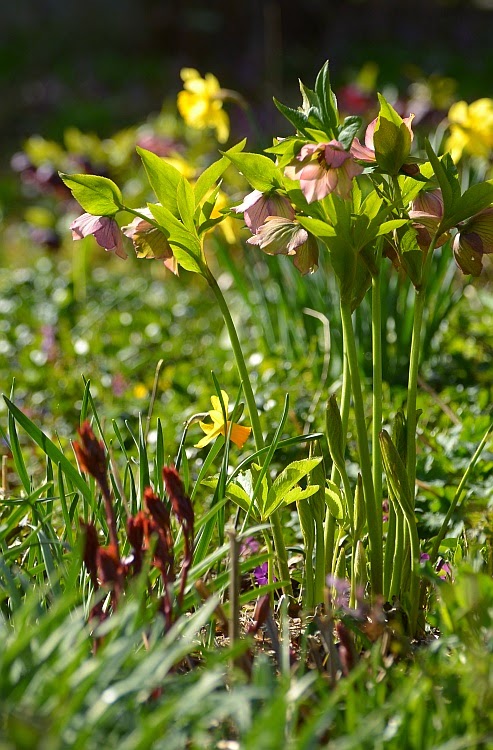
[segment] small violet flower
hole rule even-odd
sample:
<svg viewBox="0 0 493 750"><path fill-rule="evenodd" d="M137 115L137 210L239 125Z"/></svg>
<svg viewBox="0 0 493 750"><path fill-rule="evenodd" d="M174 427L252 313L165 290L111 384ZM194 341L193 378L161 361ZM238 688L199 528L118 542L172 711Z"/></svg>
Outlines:
<svg viewBox="0 0 493 750"><path fill-rule="evenodd" d="M127 254L123 247L123 235L115 219L107 216L95 216L88 213L84 213L72 222L70 226L72 233L72 239L77 240L93 235L97 243L107 251L113 252L119 257L123 259L127 259Z"/></svg>
<svg viewBox="0 0 493 750"><path fill-rule="evenodd" d="M461 226L453 241L453 252L456 263L464 274L470 274L474 276L479 276L481 272L483 255L493 254L493 207L489 207L478 213Z"/></svg>
<svg viewBox="0 0 493 750"><path fill-rule="evenodd" d="M264 193L257 189L245 196L241 204L230 209L237 213L243 213L245 223L252 234L256 234L260 226L264 224L268 217L273 216L280 216L292 220L295 215L294 209L288 199L276 192Z"/></svg>
<svg viewBox="0 0 493 750"><path fill-rule="evenodd" d="M332 192L344 199L349 199L353 178L363 172L363 167L355 162L352 156L339 141L333 140L327 143L311 144L305 144L295 158L285 169L284 173L290 180L300 180L300 188L308 203L322 199Z"/></svg>
<svg viewBox="0 0 493 750"><path fill-rule="evenodd" d="M206 435L194 446L197 448L201 448L205 446L220 435L226 436L231 426L230 437L231 441L241 449L251 432L251 427L245 427L229 421L225 421L221 403L218 397L214 395L211 398L213 409L208 412L213 424L202 422L198 423ZM225 391L221 390L225 413L228 413L229 398Z"/></svg>
<svg viewBox="0 0 493 750"><path fill-rule="evenodd" d="M256 234L246 241L250 244L256 245L267 254L272 255L284 254L294 256L293 263L302 274L315 271L318 264L318 246L315 237L305 230L297 221L278 216L270 216L258 229Z"/></svg>

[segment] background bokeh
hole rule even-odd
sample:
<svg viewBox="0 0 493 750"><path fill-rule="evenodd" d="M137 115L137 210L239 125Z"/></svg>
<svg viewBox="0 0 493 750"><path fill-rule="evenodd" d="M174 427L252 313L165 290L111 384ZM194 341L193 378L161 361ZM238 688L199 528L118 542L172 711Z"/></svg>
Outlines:
<svg viewBox="0 0 493 750"><path fill-rule="evenodd" d="M468 99L492 95L493 63L493 2L489 0L355 0L344 2L308 0L296 4L274 0L250 0L246 2L187 0L180 2L157 0L20 0L2 4L0 31L0 79L3 99L0 108L0 137L3 143L1 162L28 136L36 132L48 138L58 138L68 124L103 135L135 122L161 107L163 100L174 98L181 85L179 71L184 65L215 73L223 86L239 90L254 106L262 126L271 134L279 120L272 103L272 95L297 106L297 77L310 84L326 58L330 58L333 83L341 85L352 78L366 61L378 64L378 87L393 84L401 90L421 76L437 75L454 77L459 96Z"/></svg>

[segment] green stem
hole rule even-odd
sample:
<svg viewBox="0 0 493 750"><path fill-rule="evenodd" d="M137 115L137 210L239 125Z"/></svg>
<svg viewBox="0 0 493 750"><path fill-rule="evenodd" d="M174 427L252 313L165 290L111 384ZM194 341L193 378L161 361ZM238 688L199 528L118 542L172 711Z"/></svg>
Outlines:
<svg viewBox="0 0 493 750"><path fill-rule="evenodd" d="M414 503L416 476L416 444L417 410L416 406L417 398L417 385L421 347L421 334L426 297L426 282L430 270L436 238L434 238L429 247L423 270L422 283L421 288L416 290L415 297L410 363L407 396L407 468L409 483Z"/></svg>
<svg viewBox="0 0 493 750"><path fill-rule="evenodd" d="M341 302L341 316L350 374L356 426L357 440L367 517L368 530L370 546L370 575L373 598L383 591L383 556L382 551L381 522L377 519L382 512L381 503L378 509L375 497L366 423L365 418L361 382L358 365L357 352L352 321L350 303Z"/></svg>
<svg viewBox="0 0 493 750"><path fill-rule="evenodd" d="M261 426L252 386L235 326L226 301L216 280L208 267L204 265L203 274L216 298L227 328L240 378L242 383L257 450L261 450L265 445ZM279 513L275 511L270 517L271 526L281 580L290 581L287 551L284 541L283 529ZM286 583L284 590L289 596L292 592L291 585Z"/></svg>
<svg viewBox="0 0 493 750"><path fill-rule="evenodd" d="M377 506L382 502L382 460L379 435L382 429L382 342L381 299L381 270L382 242L377 243L377 260L378 274L372 278L372 347L373 381L372 409L373 413L372 430L372 465L375 499ZM383 528L382 514L378 512L377 519L379 526L379 534L382 538Z"/></svg>

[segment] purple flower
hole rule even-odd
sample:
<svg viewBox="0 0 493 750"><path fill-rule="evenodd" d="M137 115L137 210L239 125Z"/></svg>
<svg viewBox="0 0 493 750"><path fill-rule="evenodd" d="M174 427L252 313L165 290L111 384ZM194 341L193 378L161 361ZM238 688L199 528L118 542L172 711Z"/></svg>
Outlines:
<svg viewBox="0 0 493 750"><path fill-rule="evenodd" d="M363 172L363 167L355 162L351 153L345 150L342 144L335 139L327 143L311 144L304 145L297 156L285 169L284 174L290 179L300 181L300 188L308 203L320 200L333 192L343 199L349 199L352 185L352 179Z"/></svg>
<svg viewBox="0 0 493 750"><path fill-rule="evenodd" d="M115 219L107 216L94 216L88 213L84 213L72 222L70 228L72 231L72 239L77 240L93 235L98 244L107 251L113 252L119 257L123 259L127 259L127 254L123 247L123 235Z"/></svg>
<svg viewBox="0 0 493 750"><path fill-rule="evenodd" d="M252 233L256 234L260 226L264 224L268 217L273 216L280 216L290 220L294 219L295 213L293 208L288 199L274 192L266 193L256 190L246 195L241 204L230 209L238 214L243 212L245 224Z"/></svg>
<svg viewBox="0 0 493 750"><path fill-rule="evenodd" d="M481 272L483 255L493 254L493 207L488 207L478 213L462 225L454 238L453 247L453 252L456 263L463 272L475 276L479 276Z"/></svg>
<svg viewBox="0 0 493 750"><path fill-rule="evenodd" d="M435 235L443 217L443 197L440 189L429 191L424 191L418 195L411 205L411 209L408 214L413 221L412 227L416 230L417 234L416 238L420 248L425 251L429 248L432 239ZM450 235L447 231L439 237L436 243L435 247L440 247L448 240Z"/></svg>
<svg viewBox="0 0 493 750"><path fill-rule="evenodd" d="M265 562L258 566L253 570L254 577L257 585L260 586L264 585L268 583L268 562Z"/></svg>

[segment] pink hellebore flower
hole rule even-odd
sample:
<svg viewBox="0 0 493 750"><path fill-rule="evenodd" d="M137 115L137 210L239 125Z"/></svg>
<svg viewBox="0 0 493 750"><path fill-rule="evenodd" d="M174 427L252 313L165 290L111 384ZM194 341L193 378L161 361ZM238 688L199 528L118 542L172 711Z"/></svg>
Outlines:
<svg viewBox="0 0 493 750"><path fill-rule="evenodd" d="M93 235L98 244L107 251L113 252L119 257L123 259L127 259L127 254L123 247L123 235L115 219L107 216L95 216L85 212L71 223L70 227L73 239L78 240Z"/></svg>
<svg viewBox="0 0 493 750"><path fill-rule="evenodd" d="M125 236L129 237L132 241L138 258L157 259L164 259L164 265L177 276L178 274L178 265L168 241L163 232L148 221L141 217L136 216L129 225L122 227L122 231ZM140 213L152 219L152 214L149 208L140 208Z"/></svg>
<svg viewBox="0 0 493 750"><path fill-rule="evenodd" d="M376 162L376 159L374 143L374 135L378 120L378 116L368 124L365 132L364 145L362 145L358 138L354 138L350 151L351 156L355 159L366 162L371 164ZM414 136L411 125L415 115L412 114L402 120L408 129L412 141Z"/></svg>
<svg viewBox="0 0 493 750"><path fill-rule="evenodd" d="M412 227L417 231L417 241L420 248L425 251L428 249L433 238L443 217L443 197L440 189L436 189L431 191L424 191L419 194L416 199L412 202L409 216L413 221ZM448 240L450 235L447 232L440 235L436 243L435 247L440 247Z"/></svg>
<svg viewBox="0 0 493 750"><path fill-rule="evenodd" d="M295 215L294 209L287 198L274 192L264 193L257 189L245 196L241 204L230 209L238 214L243 212L245 224L252 233L256 234L258 229L266 220L270 216L280 216L289 219L293 219Z"/></svg>
<svg viewBox="0 0 493 750"><path fill-rule="evenodd" d="M460 269L466 274L470 274L474 276L479 276L482 269L482 261L483 255L493 254L493 205L478 213L466 222L459 230L454 239L453 246L453 251L455 260Z"/></svg>
<svg viewBox="0 0 493 750"><path fill-rule="evenodd" d="M318 264L318 246L315 237L307 232L297 221L278 216L270 216L266 221L247 242L250 244L259 246L266 254L273 255L281 254L294 256L294 264L302 274L315 271Z"/></svg>
<svg viewBox="0 0 493 750"><path fill-rule="evenodd" d="M308 203L322 199L333 192L343 199L348 199L350 196L352 179L363 172L363 167L357 164L339 141L333 140L328 143L310 144L304 145L295 159L285 169L285 175L290 179L300 181L300 187Z"/></svg>

